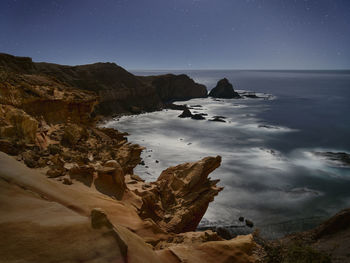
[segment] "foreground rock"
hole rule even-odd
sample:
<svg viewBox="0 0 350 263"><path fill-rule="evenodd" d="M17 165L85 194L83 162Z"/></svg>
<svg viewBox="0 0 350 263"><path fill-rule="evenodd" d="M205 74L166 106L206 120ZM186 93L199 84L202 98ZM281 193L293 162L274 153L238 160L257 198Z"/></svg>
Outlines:
<svg viewBox="0 0 350 263"><path fill-rule="evenodd" d="M95 262L132 262L136 263L187 262L231 262L256 262L257 258L255 252L258 247L251 235L239 237L231 240L225 241L210 231L200 232L187 232L179 235L166 232L150 219L143 219L139 217L135 205L138 199L134 192L126 189L123 200L119 201L98 191L93 187L89 187L76 181L70 186L45 177L37 171L26 167L4 153L0 153L0 205L2 209L0 216L0 230L7 238L0 241L0 257L3 262ZM196 177L200 186L208 190L197 197L204 197L214 190L213 183L203 177L219 164L218 158L209 158L193 164L186 164L171 168L160 177L156 184L164 185L163 179L168 176L173 177L170 185L164 186L164 190L177 185L175 178L181 178L186 182L191 181L187 191L175 190L175 196L180 202L182 193L189 198L188 191L198 189L194 184ZM173 205L171 212L175 214L178 208L181 216L189 213ZM115 162L108 162L107 167L114 167ZM193 202L190 198L181 205ZM132 178L143 184L142 179ZM166 202L173 203L165 197ZM200 183L203 178L206 183ZM199 199L195 202L204 202Z"/></svg>
<svg viewBox="0 0 350 263"><path fill-rule="evenodd" d="M150 188L144 190L139 188L134 189L135 193L142 197L143 204L140 210L140 216L145 219L150 218L166 231L178 233L195 230L207 209L208 205L223 188L216 186L218 180L209 180L208 175L219 166L221 161L221 156L216 157L208 157L194 163L187 163L169 168L162 172L157 181L152 184Z"/></svg>
<svg viewBox="0 0 350 263"><path fill-rule="evenodd" d="M238 93L234 91L232 84L225 78L218 81L216 87L215 87L210 91L209 95L210 97L219 98L225 98L229 99L234 98L241 98L241 97Z"/></svg>

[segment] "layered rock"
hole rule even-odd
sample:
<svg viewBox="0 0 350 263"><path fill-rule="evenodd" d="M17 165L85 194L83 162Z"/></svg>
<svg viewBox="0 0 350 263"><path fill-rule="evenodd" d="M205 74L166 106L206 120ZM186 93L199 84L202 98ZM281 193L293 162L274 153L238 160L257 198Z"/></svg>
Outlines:
<svg viewBox="0 0 350 263"><path fill-rule="evenodd" d="M229 98L227 99L235 98L239 98L241 97L238 93L234 91L232 84L225 78L218 81L216 86L210 91L209 95L210 97L219 98Z"/></svg>
<svg viewBox="0 0 350 263"><path fill-rule="evenodd" d="M97 191L91 187L86 187L75 182L71 185L62 184L58 181L46 178L39 172L24 166L0 152L0 204L4 212L0 214L0 230L7 238L0 241L0 256L3 262L25 261L30 262L132 262L136 263L185 262L256 262L255 250L259 247L251 235L224 241L214 233L210 231L200 232L189 232L178 235L167 233L151 220L142 220L137 214L137 209L128 203L126 199L119 201ZM218 161L212 160L213 164L206 160L207 165L192 164L180 165L181 170L192 167L191 178L198 178L210 171L218 164L211 166ZM105 167L114 167L115 161L104 163ZM189 179L187 175L179 177ZM153 247L145 242L157 245ZM177 173L177 168L170 173ZM204 171L197 173L193 170ZM131 197L130 193L125 192Z"/></svg>
<svg viewBox="0 0 350 263"><path fill-rule="evenodd" d="M28 58L20 58L3 54L0 54L0 104L10 105L23 110L30 115L38 118L43 117L47 122L54 123L62 123L69 119L77 123L90 121L90 115L97 103L97 96L93 93L73 88L67 84L59 81L53 76L42 75L37 69L35 64Z"/></svg>
<svg viewBox="0 0 350 263"><path fill-rule="evenodd" d="M136 113L140 111L149 111L161 109L162 104L160 99L154 88L150 87L141 81L132 74L114 63L97 63L88 65L76 66L72 67L46 63L37 63L36 66L38 71L42 74L54 77L64 83L77 89L81 89L91 91L97 94L100 98L100 102L96 108L96 113L108 116L117 113L125 113L129 112Z"/></svg>
<svg viewBox="0 0 350 263"><path fill-rule="evenodd" d="M38 129L38 122L32 117L22 110L21 110L9 105L4 105L0 104L0 138L6 138L12 140L22 140L26 143L35 143Z"/></svg>
<svg viewBox="0 0 350 263"><path fill-rule="evenodd" d="M142 196L143 204L140 210L140 216L143 218L150 218L168 232L178 233L195 230L207 209L208 205L222 189L215 184L220 180L209 180L208 175L220 165L221 156L215 157L208 157L193 163L187 163L166 169L162 172L157 181L141 189L134 188L135 193Z"/></svg>

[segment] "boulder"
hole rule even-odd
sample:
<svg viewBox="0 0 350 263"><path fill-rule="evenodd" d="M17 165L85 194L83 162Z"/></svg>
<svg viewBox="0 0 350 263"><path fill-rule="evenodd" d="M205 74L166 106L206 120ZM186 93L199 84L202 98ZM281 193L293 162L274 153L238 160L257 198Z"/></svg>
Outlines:
<svg viewBox="0 0 350 263"><path fill-rule="evenodd" d="M53 167L49 169L46 173L46 175L50 178L56 178L64 175L65 173L65 169L57 167Z"/></svg>
<svg viewBox="0 0 350 263"><path fill-rule="evenodd" d="M77 143L82 139L87 137L87 134L86 129L76 124L67 124L64 130L63 139L62 137L63 142L71 146L73 146Z"/></svg>
<svg viewBox="0 0 350 263"><path fill-rule="evenodd" d="M126 185L125 181L124 172L122 168L118 162L112 160L105 163L110 166L102 166L97 169L98 175L94 182L94 184L97 190L107 195L112 196L119 200L121 200L123 196L126 189Z"/></svg>
<svg viewBox="0 0 350 263"><path fill-rule="evenodd" d="M35 153L32 151L27 151L22 153L22 158L24 162L28 167L33 168L38 167L38 161L40 157Z"/></svg>
<svg viewBox="0 0 350 263"><path fill-rule="evenodd" d="M232 84L225 78L218 81L216 87L215 87L210 91L209 95L210 97L219 98L229 98L227 99L236 98L241 98L241 97L238 93L234 91Z"/></svg>
<svg viewBox="0 0 350 263"><path fill-rule="evenodd" d="M93 180L93 176L95 172L95 171L94 167L87 165L74 165L69 171L69 175L71 179L74 179L79 181L90 187L92 184Z"/></svg>

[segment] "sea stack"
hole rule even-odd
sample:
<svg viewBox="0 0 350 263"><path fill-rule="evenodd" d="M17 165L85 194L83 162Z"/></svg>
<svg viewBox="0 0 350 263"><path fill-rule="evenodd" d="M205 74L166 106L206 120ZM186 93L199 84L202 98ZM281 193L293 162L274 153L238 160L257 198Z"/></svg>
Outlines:
<svg viewBox="0 0 350 263"><path fill-rule="evenodd" d="M209 94L210 97L219 98L229 98L227 99L236 98L241 98L241 97L238 93L234 91L232 84L225 78L222 79L217 82L217 83L216 87L211 90Z"/></svg>

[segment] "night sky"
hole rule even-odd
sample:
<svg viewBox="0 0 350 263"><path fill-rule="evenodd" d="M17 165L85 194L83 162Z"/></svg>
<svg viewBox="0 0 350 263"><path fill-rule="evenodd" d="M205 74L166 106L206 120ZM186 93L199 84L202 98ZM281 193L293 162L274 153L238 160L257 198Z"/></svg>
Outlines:
<svg viewBox="0 0 350 263"><path fill-rule="evenodd" d="M350 69L350 0L344 0L123 0L0 0L0 52L32 57L34 61L45 61L73 65L104 61L114 62L128 69Z"/></svg>

